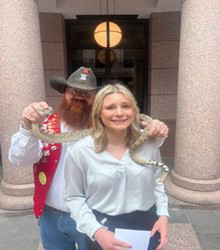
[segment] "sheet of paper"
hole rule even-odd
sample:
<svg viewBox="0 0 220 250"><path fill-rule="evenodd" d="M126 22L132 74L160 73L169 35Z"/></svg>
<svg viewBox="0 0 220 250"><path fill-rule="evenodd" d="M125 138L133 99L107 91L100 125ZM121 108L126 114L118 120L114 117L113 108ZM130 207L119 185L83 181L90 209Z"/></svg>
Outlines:
<svg viewBox="0 0 220 250"><path fill-rule="evenodd" d="M147 250L149 244L150 238L150 231L135 230L131 230L125 229L116 228L115 231L115 238L126 242L131 244L132 246L131 250Z"/></svg>

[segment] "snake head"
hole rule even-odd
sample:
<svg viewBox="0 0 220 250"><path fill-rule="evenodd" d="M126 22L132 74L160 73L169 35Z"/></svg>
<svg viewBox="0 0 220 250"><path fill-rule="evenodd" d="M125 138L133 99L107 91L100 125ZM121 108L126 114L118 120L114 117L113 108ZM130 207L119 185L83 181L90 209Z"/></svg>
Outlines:
<svg viewBox="0 0 220 250"><path fill-rule="evenodd" d="M48 107L47 109L40 109L39 108L38 113L41 115L39 116L46 117L52 114L53 110L52 107Z"/></svg>

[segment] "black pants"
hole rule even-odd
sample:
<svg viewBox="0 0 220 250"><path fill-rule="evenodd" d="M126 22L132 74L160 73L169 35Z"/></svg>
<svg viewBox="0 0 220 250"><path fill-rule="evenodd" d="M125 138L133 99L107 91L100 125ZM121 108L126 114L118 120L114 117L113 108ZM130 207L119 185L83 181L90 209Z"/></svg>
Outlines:
<svg viewBox="0 0 220 250"><path fill-rule="evenodd" d="M156 214L156 209L155 204L152 208L147 211L137 211L129 213L116 216L110 216L106 214L101 213L95 210L93 210L93 212L96 217L96 218L100 223L105 221L104 226L108 227L108 230L114 232L116 227L117 228L129 229L138 230L151 230L154 224L158 218ZM150 244L149 242L148 250L155 250L156 248L159 244L160 235L157 231L154 236L150 238ZM88 250L102 250L101 246L96 242L93 242L88 236L87 238L87 246Z"/></svg>

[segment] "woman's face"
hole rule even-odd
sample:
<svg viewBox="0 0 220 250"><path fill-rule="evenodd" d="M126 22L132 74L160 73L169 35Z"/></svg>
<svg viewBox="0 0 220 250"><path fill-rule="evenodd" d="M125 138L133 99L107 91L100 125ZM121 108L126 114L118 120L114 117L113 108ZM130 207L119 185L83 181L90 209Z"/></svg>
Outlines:
<svg viewBox="0 0 220 250"><path fill-rule="evenodd" d="M129 101L123 94L118 93L114 93L108 95L104 97L102 106L100 114L100 117L106 129L113 130L126 130L130 126L133 121L134 116L133 111L133 110Z"/></svg>

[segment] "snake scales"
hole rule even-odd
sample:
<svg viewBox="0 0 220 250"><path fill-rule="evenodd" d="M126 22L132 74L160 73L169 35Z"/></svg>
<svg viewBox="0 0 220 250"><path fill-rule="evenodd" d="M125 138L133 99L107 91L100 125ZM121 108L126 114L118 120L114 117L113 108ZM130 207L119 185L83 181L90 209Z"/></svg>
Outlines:
<svg viewBox="0 0 220 250"><path fill-rule="evenodd" d="M136 153L137 148L143 144L146 140L148 140L149 135L148 132L150 127L152 123L152 118L141 113L139 119L145 121L147 125L143 130L140 137L131 145L129 150L131 158L138 164L143 166L150 165L156 166L162 168L161 182L165 182L164 181L167 176L169 172L169 168L164 164L163 163L151 160L145 160L140 158ZM32 127L33 135L39 139L40 139L45 142L52 143L59 143L71 141L78 140L84 137L92 134L92 128L88 129L74 131L70 132L66 132L61 134L49 134L41 132L39 128L39 124L35 123L32 123ZM52 111L51 107L50 109L42 110L39 111L40 114L45 117L50 115Z"/></svg>

